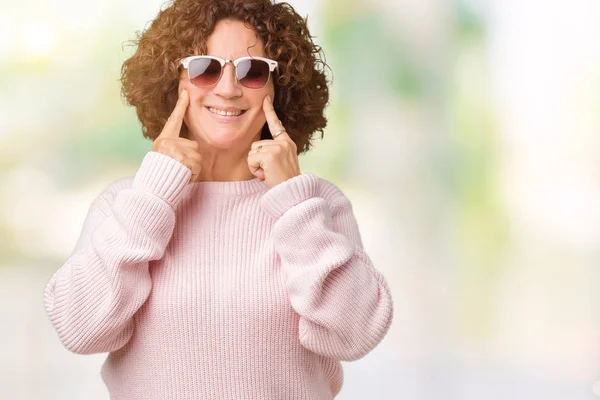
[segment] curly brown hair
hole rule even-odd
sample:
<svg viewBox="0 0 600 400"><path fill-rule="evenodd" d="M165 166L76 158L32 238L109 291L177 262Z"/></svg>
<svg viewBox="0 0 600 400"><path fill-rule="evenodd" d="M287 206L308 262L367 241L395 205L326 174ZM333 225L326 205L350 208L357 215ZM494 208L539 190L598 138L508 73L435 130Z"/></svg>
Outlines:
<svg viewBox="0 0 600 400"><path fill-rule="evenodd" d="M179 60L192 54L206 54L206 41L218 21L225 19L239 20L252 28L263 42L266 56L278 62L278 72L274 81L275 90L274 107L281 122L296 145L299 154L309 150L314 133L319 131L322 137L327 121L323 113L329 99L328 80L325 74L326 63L321 47L314 44L305 20L287 3L273 3L269 0L175 0L158 14L147 29L137 34L137 39L131 42L137 49L133 56L124 62L121 69L122 95L128 104L134 106L142 126L143 135L153 140L160 134L177 101L180 74ZM261 140L272 138L266 123L261 132ZM187 127L183 124L181 136L189 138Z"/></svg>

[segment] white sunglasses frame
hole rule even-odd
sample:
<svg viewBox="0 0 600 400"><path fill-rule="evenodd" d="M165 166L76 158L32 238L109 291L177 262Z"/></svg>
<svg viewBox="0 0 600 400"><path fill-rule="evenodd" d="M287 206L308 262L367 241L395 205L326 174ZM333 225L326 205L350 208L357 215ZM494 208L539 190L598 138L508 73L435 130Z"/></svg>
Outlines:
<svg viewBox="0 0 600 400"><path fill-rule="evenodd" d="M251 89L260 89L266 86L269 82L271 78L271 73L278 68L278 62L274 60L262 57L255 57L247 56L238 58L234 60L220 58L216 56L202 55L195 56L190 56L181 60L180 63L188 72L188 81L195 86L191 80L189 74L189 66L192 61L198 59L212 59L218 61L221 66L221 72L219 77L215 83L207 86L196 86L199 87L210 87L215 85L219 82L223 75L223 71L226 63L230 62L233 64L235 71L234 75L237 83L239 83L244 87L247 87L240 83L237 74L237 67L240 62L254 59L263 61L267 63L269 67L269 75L267 80L264 85L258 88L248 88Z"/></svg>

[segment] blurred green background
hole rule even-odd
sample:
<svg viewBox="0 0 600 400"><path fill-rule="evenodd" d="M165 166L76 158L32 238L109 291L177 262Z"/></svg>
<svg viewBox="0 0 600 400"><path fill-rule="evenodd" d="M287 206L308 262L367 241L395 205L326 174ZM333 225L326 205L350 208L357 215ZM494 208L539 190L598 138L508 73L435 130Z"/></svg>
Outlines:
<svg viewBox="0 0 600 400"><path fill-rule="evenodd" d="M338 184L352 200L367 252L388 280L395 300L395 322L383 343L365 359L345 365L346 382L339 399L558 399L578 400L600 398L600 272L600 1L555 2L503 0L458 0L442 2L397 0L297 0L290 3L307 18L316 42L324 48L333 81L325 136L301 162L302 171L315 173ZM157 14L162 0L111 0L100 2L25 0L0 4L0 301L0 399L108 399L98 371L105 355L76 356L63 349L45 316L42 303L44 285L71 253L91 201L113 180L133 175L151 143L143 138L134 110L123 105L118 81L120 65L134 50L124 45Z"/></svg>

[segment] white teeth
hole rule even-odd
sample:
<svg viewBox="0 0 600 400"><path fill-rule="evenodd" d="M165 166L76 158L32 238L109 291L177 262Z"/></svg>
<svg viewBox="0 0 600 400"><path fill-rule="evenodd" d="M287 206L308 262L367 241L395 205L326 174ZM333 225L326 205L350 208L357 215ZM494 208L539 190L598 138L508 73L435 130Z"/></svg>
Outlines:
<svg viewBox="0 0 600 400"><path fill-rule="evenodd" d="M238 116L242 114L242 110L234 111L228 111L216 109L217 108L208 107L209 111L215 114L221 115L224 116Z"/></svg>

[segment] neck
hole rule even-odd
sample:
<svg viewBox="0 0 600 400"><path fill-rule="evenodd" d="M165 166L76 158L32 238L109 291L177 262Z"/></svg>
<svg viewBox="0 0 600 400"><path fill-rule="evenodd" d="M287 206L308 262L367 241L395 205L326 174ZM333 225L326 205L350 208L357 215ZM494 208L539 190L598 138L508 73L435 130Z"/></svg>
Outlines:
<svg viewBox="0 0 600 400"><path fill-rule="evenodd" d="M217 181L225 182L234 181L242 181L254 178L248 167L247 156L250 149L249 145L242 149L238 148L234 149L219 149L204 143L200 143L199 152L202 157L200 174L196 181L198 182Z"/></svg>

